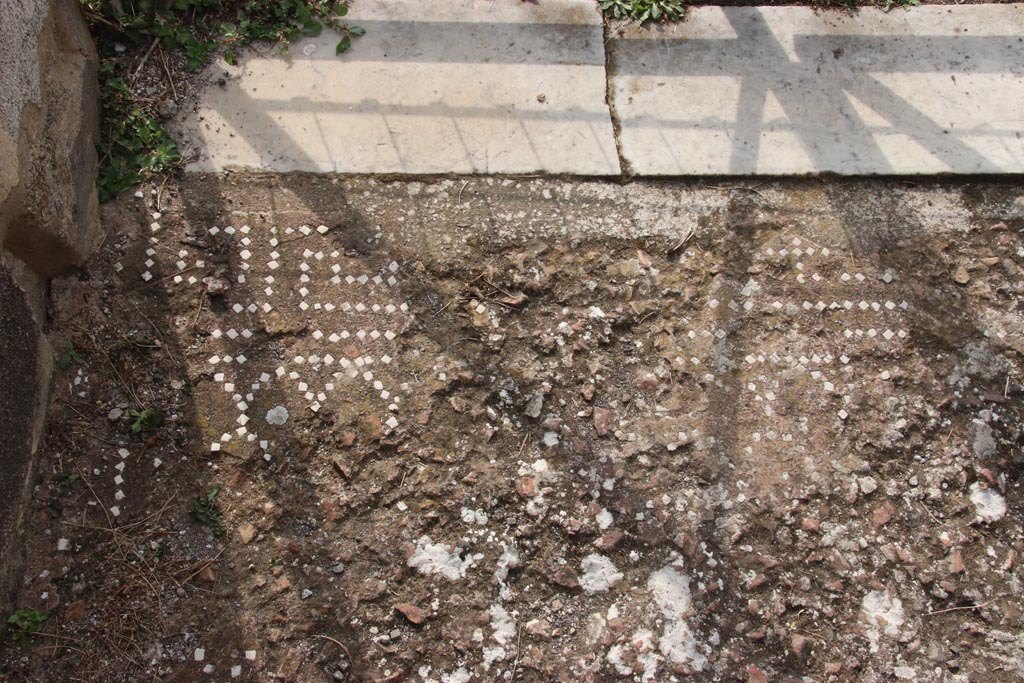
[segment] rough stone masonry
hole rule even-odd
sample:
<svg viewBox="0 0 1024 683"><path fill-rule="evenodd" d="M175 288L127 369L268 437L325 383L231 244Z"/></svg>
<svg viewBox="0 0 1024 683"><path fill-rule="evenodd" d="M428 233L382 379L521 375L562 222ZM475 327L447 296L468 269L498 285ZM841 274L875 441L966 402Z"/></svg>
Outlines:
<svg viewBox="0 0 1024 683"><path fill-rule="evenodd" d="M0 537L0 605L5 605L18 557L20 520L28 493L33 458L41 436L51 365L49 347L44 332L47 278L87 259L101 239L95 183L96 160L95 143L98 132L97 55L75 0L7 0L0 4L0 150L0 390Z"/></svg>

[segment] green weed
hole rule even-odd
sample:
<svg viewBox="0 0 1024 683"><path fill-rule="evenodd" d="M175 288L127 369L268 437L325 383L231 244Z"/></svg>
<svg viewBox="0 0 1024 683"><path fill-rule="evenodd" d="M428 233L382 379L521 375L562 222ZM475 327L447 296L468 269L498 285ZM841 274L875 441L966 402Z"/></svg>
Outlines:
<svg viewBox="0 0 1024 683"><path fill-rule="evenodd" d="M80 475L73 473L69 474L56 476L55 480L58 485L59 492L64 493L74 490L81 480Z"/></svg>
<svg viewBox="0 0 1024 683"><path fill-rule="evenodd" d="M28 609L18 609L8 618L8 623L11 627L12 638L18 642L24 648L30 645L35 635L40 632L43 626L50 616L50 612Z"/></svg>
<svg viewBox="0 0 1024 683"><path fill-rule="evenodd" d="M616 19L630 19L640 26L649 20L658 21L680 21L685 15L685 5L683 0L599 0L599 6L606 16Z"/></svg>
<svg viewBox="0 0 1024 683"><path fill-rule="evenodd" d="M68 369L74 364L81 363L81 358L71 341L65 341L64 350L57 358L57 363L58 367L64 370Z"/></svg>
<svg viewBox="0 0 1024 683"><path fill-rule="evenodd" d="M145 352L152 350L161 348L159 341L150 338L145 335L133 332L129 332L121 337L117 344L117 348L127 350Z"/></svg>
<svg viewBox="0 0 1024 683"><path fill-rule="evenodd" d="M920 0L885 0L884 12L888 12L897 7L907 10L914 6L920 6L921 4Z"/></svg>
<svg viewBox="0 0 1024 683"><path fill-rule="evenodd" d="M219 507L219 487L214 487L207 494L195 498L190 514L196 521L211 528L215 536L219 537L225 534L222 512Z"/></svg>
<svg viewBox="0 0 1024 683"><path fill-rule="evenodd" d="M136 434L146 431L154 431L163 425L164 415L163 411L158 408L147 408L142 410L136 409L130 409L129 414L133 421L131 427L132 432Z"/></svg>
<svg viewBox="0 0 1024 683"><path fill-rule="evenodd" d="M296 38L319 35L325 26L336 30L342 35L335 48L338 54L350 49L352 37L362 35L365 30L342 22L348 10L347 0L131 0L80 0L100 53L101 139L98 145L100 164L97 185L100 201L106 201L147 177L166 175L176 169L183 161L174 139L163 129L153 111L153 103L134 97L127 79L128 61L114 47L119 43L156 46L158 40L164 49L185 55L188 70L196 70L206 64L213 52L221 48L228 63L235 63L237 49L260 39L278 43L283 53Z"/></svg>
<svg viewBox="0 0 1024 683"><path fill-rule="evenodd" d="M182 160L175 142L152 115L135 101L128 85L122 77L116 75L120 64L113 58L105 58L100 68L102 115L101 138L98 146L100 159L97 187L100 201L104 202L139 182L145 177L170 173Z"/></svg>

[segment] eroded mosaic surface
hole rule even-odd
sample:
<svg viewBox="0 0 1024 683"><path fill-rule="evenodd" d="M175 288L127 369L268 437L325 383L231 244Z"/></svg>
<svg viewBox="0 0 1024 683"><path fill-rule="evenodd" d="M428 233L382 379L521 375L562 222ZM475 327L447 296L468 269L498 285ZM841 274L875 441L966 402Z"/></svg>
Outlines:
<svg viewBox="0 0 1024 683"><path fill-rule="evenodd" d="M189 434L154 456L133 441L125 474L97 467L99 499L118 493L119 520L149 515L132 489L172 486L183 473L220 492L226 538L208 536L192 522L168 547L223 549L208 591L223 611L208 629L196 627L183 662L156 657L152 669L260 680L560 681L905 680L967 683L984 674L1009 682L1021 673L1020 571L1021 315L1024 209L1012 191L979 197L941 187L899 188L869 183L840 191L809 184L740 190L507 179L402 182L246 179L244 184L213 177L122 242L119 277L150 299L147 317L164 321L183 358L152 391L178 392L167 418ZM79 389L90 401L106 390L83 373ZM192 605L173 592L166 605Z"/></svg>
<svg viewBox="0 0 1024 683"><path fill-rule="evenodd" d="M941 499L947 470L929 470L932 453L949 451L939 437L960 425L935 396L962 368L961 349L936 343L936 300L920 292L929 267L923 243L908 242L903 258L860 252L851 240L760 211L755 197L716 210L710 228L635 240L579 236L506 239L464 256L444 245L413 254L400 239L417 228L381 225L364 235L358 249L337 234L345 228L297 223L205 227L209 252L181 253L180 274L194 261L224 264L189 275L225 288L201 320L211 329L200 347L207 360L199 385L210 406L211 449L266 459L294 457L297 423L306 449L315 450L308 476L327 522L358 538L385 534L396 547L377 559L387 585L419 585L424 592L407 600L456 645L455 654L427 657L411 672L425 681L454 681L562 659L573 676L629 676L656 681L720 668L736 645L801 632L791 616L784 626L758 626L799 606L838 621L831 633L857 633L867 652L896 652L921 621L904 610L905 586L870 578L879 566L871 550L894 517L917 515L912 499ZM950 283L949 311L985 329L972 340L986 364L1009 369L997 351L1018 344L1013 314L969 310ZM913 484L877 472L871 461L883 452L923 465ZM778 547L795 544L809 549L810 565L778 568ZM401 629L373 634L368 639L385 650L426 635ZM363 627L387 611L373 591L350 624ZM833 522L822 493L865 514ZM333 533L313 541L361 563ZM913 554L912 546L895 537L884 544L897 558ZM383 676L404 666L385 655L376 665ZM455 193L427 185L425 205ZM736 637L721 625L723 612L738 620ZM817 598L799 597L817 585L826 591ZM509 212L512 220L530 221L530 212ZM836 599L849 591L850 603L837 610Z"/></svg>

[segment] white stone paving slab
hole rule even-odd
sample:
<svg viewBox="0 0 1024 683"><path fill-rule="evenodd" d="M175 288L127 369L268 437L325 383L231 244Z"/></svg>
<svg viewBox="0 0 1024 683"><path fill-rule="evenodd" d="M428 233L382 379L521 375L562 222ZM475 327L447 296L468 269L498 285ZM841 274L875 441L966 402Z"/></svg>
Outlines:
<svg viewBox="0 0 1024 683"><path fill-rule="evenodd" d="M684 23L647 29L626 28L610 43L614 109L620 124L622 157L637 175L762 174L845 174L1024 173L1024 4L914 7L909 11L860 10L852 14L799 8L707 7L692 9Z"/></svg>
<svg viewBox="0 0 1024 683"><path fill-rule="evenodd" d="M346 19L367 29L346 55L335 55L336 33L294 43L283 58L273 49L245 52L236 68L219 63L211 72L213 82L225 71L233 75L223 86L212 84L200 96L199 107L178 125L182 138L191 142L199 156L188 170L217 170L232 166L284 171L375 173L525 173L534 171L596 175L619 174L613 128L607 104L602 22L593 0L545 0L539 3L499 0L359 0Z"/></svg>

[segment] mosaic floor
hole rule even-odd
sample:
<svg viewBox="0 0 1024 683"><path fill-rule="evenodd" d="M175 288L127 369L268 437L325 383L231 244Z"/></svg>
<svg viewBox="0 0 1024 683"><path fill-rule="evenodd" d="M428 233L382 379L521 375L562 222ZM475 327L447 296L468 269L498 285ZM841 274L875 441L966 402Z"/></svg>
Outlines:
<svg viewBox="0 0 1024 683"><path fill-rule="evenodd" d="M182 558L188 582L167 583L157 602L141 601L168 635L137 670L152 675L250 680L462 682L477 680L796 681L1014 681L1022 675L1020 592L1021 294L1024 200L1012 186L785 183L749 187L511 179L443 179L429 182L230 175L191 181L157 211L146 194L129 205L138 215L108 247L109 269L96 269L108 317L126 316L111 345L160 329L164 344L145 343L149 380L103 381L107 363L77 370L76 400L101 410L92 489L116 523L159 534L141 557ZM131 404L130 388L142 403L164 405L171 436L138 437L106 411ZM57 556L73 565L96 531L61 523ZM225 537L198 523L187 502L216 491ZM65 590L52 563L52 551L37 558L53 596ZM86 638L84 622L69 622L67 637Z"/></svg>

